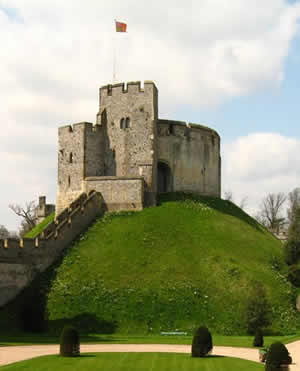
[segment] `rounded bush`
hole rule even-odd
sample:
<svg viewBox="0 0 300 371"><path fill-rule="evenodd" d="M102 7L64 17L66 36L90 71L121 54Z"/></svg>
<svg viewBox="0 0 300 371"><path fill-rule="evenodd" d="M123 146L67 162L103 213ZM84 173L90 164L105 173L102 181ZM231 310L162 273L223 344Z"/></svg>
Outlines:
<svg viewBox="0 0 300 371"><path fill-rule="evenodd" d="M291 356L290 358L289 353L285 345L280 342L274 342L270 347L267 354L266 361L266 370L269 371L273 370L280 367L281 365L286 364L290 364L292 361Z"/></svg>
<svg viewBox="0 0 300 371"><path fill-rule="evenodd" d="M60 343L60 355L63 356L68 357L72 357L79 356L80 354L80 343L78 331L71 327L68 326L63 329L61 336Z"/></svg>
<svg viewBox="0 0 300 371"><path fill-rule="evenodd" d="M260 328L258 328L255 333L254 341L253 342L253 346L256 347L262 347L264 343L264 341L262 331Z"/></svg>
<svg viewBox="0 0 300 371"><path fill-rule="evenodd" d="M202 326L197 329L194 335L192 345L192 357L204 357L211 351L213 347L211 334L207 328L208 327Z"/></svg>

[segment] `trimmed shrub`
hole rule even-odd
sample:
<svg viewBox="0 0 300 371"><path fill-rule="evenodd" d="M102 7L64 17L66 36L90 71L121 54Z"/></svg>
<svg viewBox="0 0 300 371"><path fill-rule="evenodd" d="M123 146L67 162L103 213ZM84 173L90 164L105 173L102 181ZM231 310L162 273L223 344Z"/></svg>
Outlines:
<svg viewBox="0 0 300 371"><path fill-rule="evenodd" d="M255 333L254 341L253 342L253 346L256 347L262 347L264 343L264 341L262 331L260 328L258 328Z"/></svg>
<svg viewBox="0 0 300 371"><path fill-rule="evenodd" d="M292 360L287 349L283 343L279 342L274 342L270 347L267 354L265 370L268 371L272 371L280 368L281 365L285 364L289 364L293 361Z"/></svg>
<svg viewBox="0 0 300 371"><path fill-rule="evenodd" d="M192 345L192 357L204 357L211 351L213 347L211 334L207 328L208 327L202 326L197 329L194 335Z"/></svg>
<svg viewBox="0 0 300 371"><path fill-rule="evenodd" d="M79 356L80 354L80 344L79 335L77 331L74 327L65 326L63 330L61 335L60 344L60 355L66 357L72 357Z"/></svg>

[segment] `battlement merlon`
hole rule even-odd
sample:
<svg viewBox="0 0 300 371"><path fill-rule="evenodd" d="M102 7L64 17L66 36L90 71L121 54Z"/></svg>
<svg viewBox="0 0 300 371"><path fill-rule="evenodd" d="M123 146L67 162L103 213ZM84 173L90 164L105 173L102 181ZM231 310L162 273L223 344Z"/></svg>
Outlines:
<svg viewBox="0 0 300 371"><path fill-rule="evenodd" d="M67 133L72 133L82 131L88 132L86 131L92 132L96 132L100 130L101 130L101 125L95 124L88 122L78 122L80 123L75 123L71 125L67 125L59 127L58 130L59 135Z"/></svg>
<svg viewBox="0 0 300 371"><path fill-rule="evenodd" d="M158 122L159 126L160 124L165 125L171 125L175 127L175 126L182 127L183 130L187 129L185 128L192 130L203 130L213 135L215 135L220 141L220 137L219 134L215 130L208 127L204 125L200 124L190 123L183 121L179 121L164 119L159 119Z"/></svg>
<svg viewBox="0 0 300 371"><path fill-rule="evenodd" d="M147 80L144 83L144 87L142 90L140 81L128 82L125 86L125 83L120 83L111 85L111 84L100 87L99 92L99 110L101 110L101 102L107 98L111 96L119 96L122 94L128 94L132 95L141 94L145 94L147 95L154 94L157 98L158 90L154 82Z"/></svg>

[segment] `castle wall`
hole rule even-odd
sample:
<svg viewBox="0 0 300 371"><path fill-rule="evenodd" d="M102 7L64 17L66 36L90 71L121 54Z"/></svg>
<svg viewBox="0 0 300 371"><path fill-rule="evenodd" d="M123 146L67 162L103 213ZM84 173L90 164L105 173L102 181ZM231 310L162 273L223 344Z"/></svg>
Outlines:
<svg viewBox="0 0 300 371"><path fill-rule="evenodd" d="M95 176L102 175L104 166L103 153L103 135L100 125L93 126L92 123L83 122L70 126L66 126L59 128L58 159L58 184L57 193L56 216L71 203L76 198L83 192L83 181L86 176Z"/></svg>
<svg viewBox="0 0 300 371"><path fill-rule="evenodd" d="M107 134L105 144L105 176L129 177L144 176L145 180L145 185L146 199L151 199L156 191L156 160L155 156L157 108L157 90L155 86L152 82L144 82L144 89L141 89L140 82L127 83L127 90L124 84L120 84L105 86L100 89L100 108L98 118L102 125L106 126ZM129 127L126 127L126 119L130 119Z"/></svg>
<svg viewBox="0 0 300 371"><path fill-rule="evenodd" d="M14 239L0 240L0 287L1 291L0 300L0 307L12 299L25 287L29 284L38 273L43 271L57 259L63 250L71 244L93 221L97 217L104 213L104 207L103 200L100 194L93 192L89 195L81 196L73 202L73 207L62 212L57 220L52 223L48 227L47 239L43 238L29 239L25 238L20 240Z"/></svg>
<svg viewBox="0 0 300 371"><path fill-rule="evenodd" d="M87 193L91 190L95 190L102 195L106 211L134 210L143 210L144 183L144 179L142 177L132 178L127 177L122 178L118 177L93 177L85 179L85 190Z"/></svg>
<svg viewBox="0 0 300 371"><path fill-rule="evenodd" d="M158 120L158 161L161 161L169 166L171 171L172 180L169 191L183 191L200 193L205 195L220 196L220 186L221 182L220 165L220 139L218 134L213 130L199 125L193 124L186 125L186 123L178 121L162 120Z"/></svg>

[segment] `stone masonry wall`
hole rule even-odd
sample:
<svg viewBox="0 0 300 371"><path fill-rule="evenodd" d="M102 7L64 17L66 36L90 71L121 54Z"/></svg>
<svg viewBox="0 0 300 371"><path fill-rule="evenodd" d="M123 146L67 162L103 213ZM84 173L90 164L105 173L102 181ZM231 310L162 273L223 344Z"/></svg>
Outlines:
<svg viewBox="0 0 300 371"><path fill-rule="evenodd" d="M158 161L165 163L170 167L172 176L172 187L171 191L183 191L200 193L205 195L220 196L221 188L220 159L220 137L215 131L209 128L194 124L186 124L185 122L165 120L158 120Z"/></svg>
<svg viewBox="0 0 300 371"><path fill-rule="evenodd" d="M144 183L144 179L141 177L134 178L106 177L92 177L85 180L85 190L87 193L91 190L95 190L102 195L106 211L134 210L143 210L143 201L144 191L143 187Z"/></svg>
<svg viewBox="0 0 300 371"><path fill-rule="evenodd" d="M57 220L47 227L46 236L33 239L24 239L18 240L14 239L0 240L0 287L1 291L0 302L0 307L12 299L26 286L32 281L36 274L43 271L57 259L63 250L71 244L93 221L96 217L101 215L104 211L104 207L103 200L100 194L93 192L89 195L81 195L78 200L75 200L72 207L63 211Z"/></svg>
<svg viewBox="0 0 300 371"><path fill-rule="evenodd" d="M66 126L59 128L58 139L59 137L58 150L58 184L57 193L56 216L83 192L83 181L86 176L98 176L103 174L104 161L103 156L103 137L102 128L97 125L95 126L91 123L83 122L70 126Z"/></svg>
<svg viewBox="0 0 300 371"><path fill-rule="evenodd" d="M104 126L107 133L105 144L105 176L129 177L144 176L145 180L145 186L146 198L151 198L151 194L156 193L156 163L155 154L156 136L157 104L157 90L153 82L144 82L144 89L141 89L140 82L127 83L127 90L124 84L120 84L104 86L100 90L100 105L98 118L98 122Z"/></svg>

